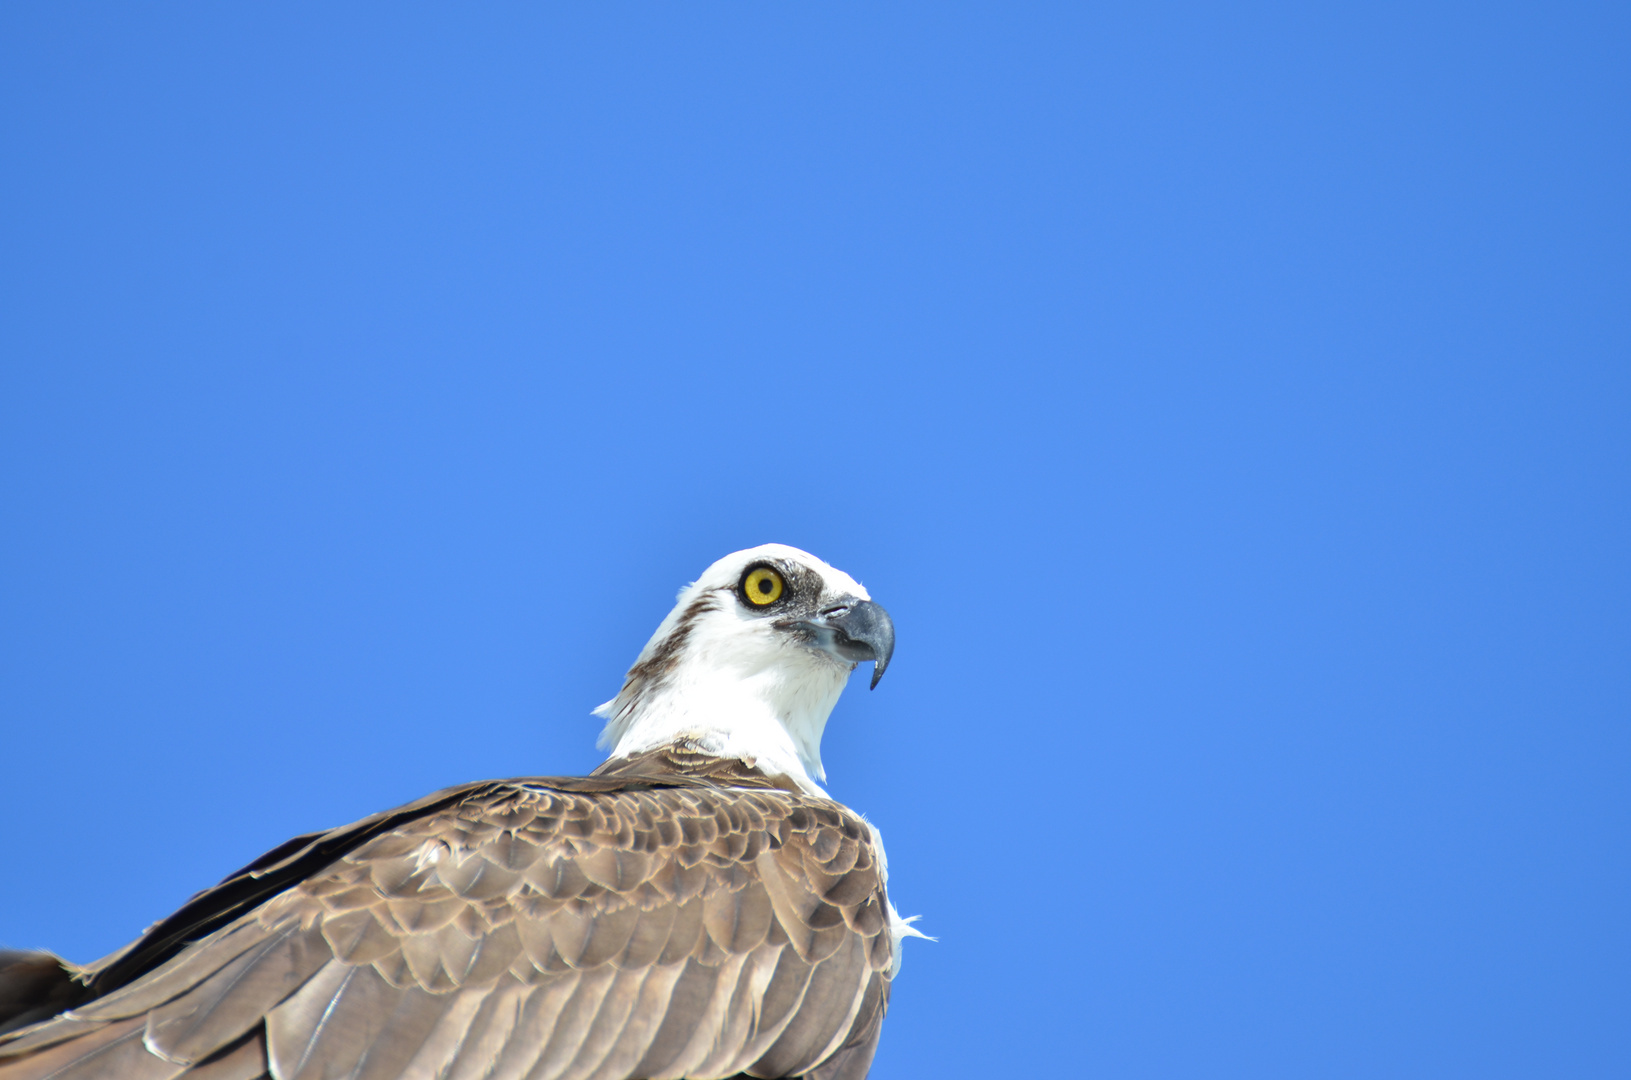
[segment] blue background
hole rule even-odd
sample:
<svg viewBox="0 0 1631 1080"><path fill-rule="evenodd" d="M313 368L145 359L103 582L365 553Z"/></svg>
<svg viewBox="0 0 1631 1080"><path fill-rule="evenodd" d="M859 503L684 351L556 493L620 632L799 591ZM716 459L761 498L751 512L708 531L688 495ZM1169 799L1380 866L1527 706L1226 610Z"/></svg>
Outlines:
<svg viewBox="0 0 1631 1080"><path fill-rule="evenodd" d="M0 8L0 349L2 941L92 960L272 844L473 778L589 770L603 701L682 585L724 552L773 539L808 548L865 581L900 628L895 666L875 694L852 686L825 741L832 791L885 831L898 904L941 941L910 944L874 1076L1589 1077L1631 1075L1631 18L1621 4L668 5L104 6L48 3Z"/></svg>

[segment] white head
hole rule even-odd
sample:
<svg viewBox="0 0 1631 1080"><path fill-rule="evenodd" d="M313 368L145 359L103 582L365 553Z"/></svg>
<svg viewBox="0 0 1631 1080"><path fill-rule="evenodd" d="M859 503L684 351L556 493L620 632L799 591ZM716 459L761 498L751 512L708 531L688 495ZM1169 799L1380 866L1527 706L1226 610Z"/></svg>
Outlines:
<svg viewBox="0 0 1631 1080"><path fill-rule="evenodd" d="M751 758L767 773L788 775L810 792L823 795L820 741L826 721L857 662L875 660L873 686L885 671L893 648L893 627L887 614L854 579L806 552L785 545L769 544L725 556L685 589L630 669L620 695L593 711L608 720L600 740L615 759L684 740L711 754Z"/></svg>

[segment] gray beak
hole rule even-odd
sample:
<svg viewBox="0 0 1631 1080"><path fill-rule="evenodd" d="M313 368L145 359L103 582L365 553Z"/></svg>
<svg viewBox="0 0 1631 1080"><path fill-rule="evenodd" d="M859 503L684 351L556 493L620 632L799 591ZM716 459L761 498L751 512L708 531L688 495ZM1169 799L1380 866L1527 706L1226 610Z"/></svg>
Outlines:
<svg viewBox="0 0 1631 1080"><path fill-rule="evenodd" d="M814 618L793 621L785 625L810 632L816 646L841 659L851 662L874 661L875 665L870 688L875 688L888 666L894 647L894 632L891 618L882 606L867 600L846 599L825 608Z"/></svg>

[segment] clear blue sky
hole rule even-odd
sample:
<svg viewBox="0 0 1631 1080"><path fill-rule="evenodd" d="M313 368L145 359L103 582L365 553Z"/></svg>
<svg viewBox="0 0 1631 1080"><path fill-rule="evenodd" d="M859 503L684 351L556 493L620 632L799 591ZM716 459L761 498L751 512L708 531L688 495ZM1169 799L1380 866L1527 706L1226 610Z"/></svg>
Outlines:
<svg viewBox="0 0 1631 1080"><path fill-rule="evenodd" d="M597 762L593 717L682 584L722 553L772 539L808 548L864 580L898 623L896 664L875 694L855 684L828 728L830 787L888 837L896 901L941 941L909 944L875 1076L1336 1077L1631 1076L1631 19L1624 4L1058 5L8 5L0 9L0 561L0 941L91 960L274 843L477 777L582 772Z"/></svg>

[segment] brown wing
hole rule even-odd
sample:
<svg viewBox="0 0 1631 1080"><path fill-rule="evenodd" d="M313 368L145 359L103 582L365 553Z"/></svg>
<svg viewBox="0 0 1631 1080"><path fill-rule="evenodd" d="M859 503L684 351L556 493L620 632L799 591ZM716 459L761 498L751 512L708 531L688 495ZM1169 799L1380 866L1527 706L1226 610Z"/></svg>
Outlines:
<svg viewBox="0 0 1631 1080"><path fill-rule="evenodd" d="M839 805L770 788L747 790L676 778L590 778L476 784L334 832L293 842L198 898L90 977L107 992L62 1016L0 1038L0 1080L308 1078L514 1080L816 1075L847 1080L865 1075L887 999L890 946L884 889L866 825Z"/></svg>

